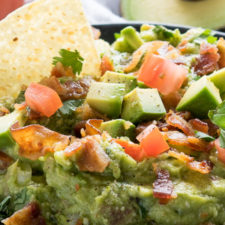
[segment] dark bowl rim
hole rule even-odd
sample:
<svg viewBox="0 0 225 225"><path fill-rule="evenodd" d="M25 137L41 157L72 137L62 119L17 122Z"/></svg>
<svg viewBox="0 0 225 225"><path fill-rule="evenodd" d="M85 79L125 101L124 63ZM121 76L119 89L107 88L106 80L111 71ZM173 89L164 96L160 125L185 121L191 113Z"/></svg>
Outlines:
<svg viewBox="0 0 225 225"><path fill-rule="evenodd" d="M127 21L123 22L119 22L101 23L95 23L91 25L97 28L108 29L111 27L117 27L134 26L141 26L143 24L157 25L161 25L166 27L170 29L176 29L187 30L193 28L198 28L196 27L184 25L180 25L165 23L152 22L146 21ZM225 37L225 32L214 30L212 30L217 37ZM206 29L208 28L203 28Z"/></svg>

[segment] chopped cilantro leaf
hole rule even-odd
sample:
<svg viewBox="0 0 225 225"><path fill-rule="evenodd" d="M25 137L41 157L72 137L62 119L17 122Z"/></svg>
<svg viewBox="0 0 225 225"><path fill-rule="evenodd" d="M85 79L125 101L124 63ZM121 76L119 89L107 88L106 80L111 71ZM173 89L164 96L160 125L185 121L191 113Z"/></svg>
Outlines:
<svg viewBox="0 0 225 225"><path fill-rule="evenodd" d="M82 70L83 62L84 59L81 57L80 53L76 50L73 52L65 49L61 49L59 52L59 53L61 57L54 57L53 60L53 65L56 65L58 61L62 63L64 67L71 67L73 71L74 74L80 74L81 70Z"/></svg>

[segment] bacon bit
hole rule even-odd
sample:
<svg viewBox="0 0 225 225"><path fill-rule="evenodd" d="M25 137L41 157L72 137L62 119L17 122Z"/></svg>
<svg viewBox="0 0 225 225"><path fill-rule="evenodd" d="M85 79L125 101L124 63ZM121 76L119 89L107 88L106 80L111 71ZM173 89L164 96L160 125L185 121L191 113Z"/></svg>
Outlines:
<svg viewBox="0 0 225 225"><path fill-rule="evenodd" d="M42 115L40 113L36 112L29 108L28 109L27 111L29 120L36 120L42 117Z"/></svg>
<svg viewBox="0 0 225 225"><path fill-rule="evenodd" d="M26 102L24 102L20 104L14 104L14 107L15 109L21 111L19 110L24 110L27 106Z"/></svg>
<svg viewBox="0 0 225 225"><path fill-rule="evenodd" d="M208 142L205 142L205 141L195 137L191 136L189 136L188 138L187 136L188 146L189 147L197 151L207 151L211 150L212 147L211 146Z"/></svg>
<svg viewBox="0 0 225 225"><path fill-rule="evenodd" d="M45 219L42 217L39 206L38 204L33 202L26 206L22 209L16 212L10 217L2 221L3 224L8 225L46 225Z"/></svg>
<svg viewBox="0 0 225 225"><path fill-rule="evenodd" d="M203 121L206 122L208 125L209 129L208 134L214 137L218 136L219 134L219 127L211 122L211 120L207 119Z"/></svg>
<svg viewBox="0 0 225 225"><path fill-rule="evenodd" d="M177 91L172 93L171 94L162 96L162 100L166 109L168 110L171 109L175 109L181 99L182 95L181 97L181 94Z"/></svg>
<svg viewBox="0 0 225 225"><path fill-rule="evenodd" d="M184 134L180 132L176 131L170 131L166 132L161 132L164 137L170 145L179 146L185 146L193 150L198 151L203 151L207 152L212 149L212 145L209 144L209 143L197 138L193 136L187 136Z"/></svg>
<svg viewBox="0 0 225 225"><path fill-rule="evenodd" d="M57 93L63 101L67 100L76 99L81 99L85 98L89 89L90 83L91 83L91 79L85 78L75 81L73 80L69 80L62 84L59 81L55 76L52 76L48 78L44 78L40 83L51 88L57 92Z"/></svg>
<svg viewBox="0 0 225 225"><path fill-rule="evenodd" d="M35 125L30 125L25 127L19 128L15 128L13 125L10 130L12 135L12 136L17 143L20 147L19 154L24 157L32 160L36 160L40 157L45 155L45 154L49 152L53 152L63 150L69 145L70 141L70 136L66 136L50 130L44 127L44 126L33 124Z"/></svg>
<svg viewBox="0 0 225 225"><path fill-rule="evenodd" d="M220 68L221 68L225 67L225 41L222 37L218 40L217 45L217 47L219 51L220 58L218 63Z"/></svg>
<svg viewBox="0 0 225 225"><path fill-rule="evenodd" d="M153 186L153 194L155 198L163 199L163 200L167 199L166 200L173 198L173 184L171 180L170 179L170 175L168 171L166 170L158 170L157 168L157 179L154 181ZM162 201L160 202L165 204L166 203L168 202L166 201L165 203Z"/></svg>
<svg viewBox="0 0 225 225"><path fill-rule="evenodd" d="M63 151L65 156L68 157L70 157L82 149L82 143L80 141L76 140L75 141L70 144L70 145L66 147L64 151Z"/></svg>
<svg viewBox="0 0 225 225"><path fill-rule="evenodd" d="M200 47L200 57L197 58L197 62L194 68L195 72L199 75L206 75L218 69L218 63L220 56L218 53L218 48L205 42L203 42Z"/></svg>
<svg viewBox="0 0 225 225"><path fill-rule="evenodd" d="M81 185L77 184L75 186L76 191L79 191L80 190L80 186Z"/></svg>
<svg viewBox="0 0 225 225"><path fill-rule="evenodd" d="M191 118L191 113L187 111L182 111L184 112L177 112L175 113L183 118L183 119L188 120Z"/></svg>
<svg viewBox="0 0 225 225"><path fill-rule="evenodd" d="M188 146L187 136L184 134L178 131L169 131L167 132L161 132L161 133L170 145L184 146Z"/></svg>
<svg viewBox="0 0 225 225"><path fill-rule="evenodd" d="M212 164L205 160L201 162L196 161L190 162L188 165L189 168L195 171L199 172L203 174L207 174L211 172L212 168Z"/></svg>
<svg viewBox="0 0 225 225"><path fill-rule="evenodd" d="M193 161L195 159L192 157L187 155L182 152L179 153L175 151L171 150L168 152L168 155L177 159L182 162L187 163L189 163Z"/></svg>
<svg viewBox="0 0 225 225"><path fill-rule="evenodd" d="M74 129L74 133L76 137L81 137L81 129L85 129L86 122L88 121L85 120L83 120L75 124Z"/></svg>
<svg viewBox="0 0 225 225"><path fill-rule="evenodd" d="M83 225L83 218L82 220L81 218L77 220L76 225Z"/></svg>
<svg viewBox="0 0 225 225"><path fill-rule="evenodd" d="M10 111L6 108L4 106L0 106L0 117L10 113Z"/></svg>
<svg viewBox="0 0 225 225"><path fill-rule="evenodd" d="M105 168L109 165L110 161L109 157L108 156L103 149L100 144L99 141L100 136L98 135L94 135L96 136L88 136L82 140L83 142L84 147L83 147L78 159L77 158L77 163L79 167L80 171L99 172L104 172Z"/></svg>
<svg viewBox="0 0 225 225"><path fill-rule="evenodd" d="M183 131L186 135L193 135L195 134L193 129L192 129L191 125L180 116L174 113L170 114L172 115L167 116L166 121L168 124Z"/></svg>
<svg viewBox="0 0 225 225"><path fill-rule="evenodd" d="M101 131L99 129L103 121L104 120L96 119L90 119L86 122L85 126L86 130L85 129L86 135L92 135L101 134Z"/></svg>
<svg viewBox="0 0 225 225"><path fill-rule="evenodd" d="M171 150L171 151L168 152L168 155L177 159L182 162L186 164L189 169L190 167L190 169L198 172L203 174L207 174L211 172L212 168L212 163L209 163L211 162L205 160L201 162L195 161L194 158L187 155L182 152L183 153L179 153Z"/></svg>
<svg viewBox="0 0 225 225"><path fill-rule="evenodd" d="M13 159L6 154L0 151L0 170L4 170L8 168L13 162Z"/></svg>
<svg viewBox="0 0 225 225"><path fill-rule="evenodd" d="M205 133L208 134L209 127L207 123L202 121L198 119L192 119L188 121L191 125L194 130L197 130Z"/></svg>
<svg viewBox="0 0 225 225"><path fill-rule="evenodd" d="M93 27L90 28L92 28L92 32L95 40L98 40L100 38L101 34L100 30Z"/></svg>
<svg viewBox="0 0 225 225"><path fill-rule="evenodd" d="M104 75L106 71L114 71L114 67L113 64L110 59L107 55L103 55L102 59L101 60L101 69L102 75Z"/></svg>

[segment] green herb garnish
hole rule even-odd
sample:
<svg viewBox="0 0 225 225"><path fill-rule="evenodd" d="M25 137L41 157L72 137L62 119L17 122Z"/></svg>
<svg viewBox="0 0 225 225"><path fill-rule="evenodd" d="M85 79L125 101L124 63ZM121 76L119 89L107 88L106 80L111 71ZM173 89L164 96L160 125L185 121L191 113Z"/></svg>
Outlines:
<svg viewBox="0 0 225 225"><path fill-rule="evenodd" d="M203 140L207 142L210 142L215 140L215 138L205 133L199 131L195 131L195 137L196 137Z"/></svg>
<svg viewBox="0 0 225 225"><path fill-rule="evenodd" d="M80 53L76 50L73 52L65 49L61 49L59 52L59 53L61 57L54 57L53 60L53 65L55 65L59 62L61 62L64 67L71 67L73 71L74 74L80 74L80 73L82 69L84 59L81 57Z"/></svg>
<svg viewBox="0 0 225 225"><path fill-rule="evenodd" d="M225 148L225 101L223 101L217 108L216 110L210 110L208 114L209 117L212 122L220 128L220 135L219 139L220 141L220 146L223 148Z"/></svg>

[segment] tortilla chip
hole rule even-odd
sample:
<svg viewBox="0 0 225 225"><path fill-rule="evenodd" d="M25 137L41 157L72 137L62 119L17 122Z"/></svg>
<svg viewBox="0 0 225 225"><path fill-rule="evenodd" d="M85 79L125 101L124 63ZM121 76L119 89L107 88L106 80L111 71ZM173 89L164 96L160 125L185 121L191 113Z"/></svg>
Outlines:
<svg viewBox="0 0 225 225"><path fill-rule="evenodd" d="M69 50L73 50L77 49L85 60L83 66L82 75L86 74L96 76L100 75L100 59L95 47L93 36L91 29L85 17L80 0L38 0L30 4L24 6L11 14L0 22L0 93L0 97L8 96L16 97L20 89L23 84L27 85L31 82L39 82L44 76L49 76L52 68L52 58L57 55L60 49L65 48Z"/></svg>

